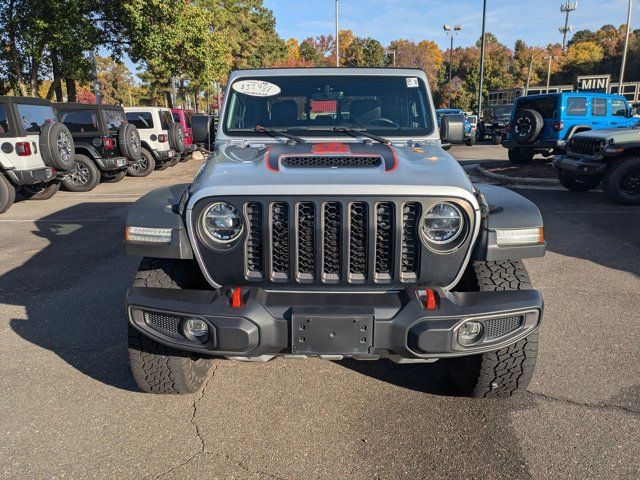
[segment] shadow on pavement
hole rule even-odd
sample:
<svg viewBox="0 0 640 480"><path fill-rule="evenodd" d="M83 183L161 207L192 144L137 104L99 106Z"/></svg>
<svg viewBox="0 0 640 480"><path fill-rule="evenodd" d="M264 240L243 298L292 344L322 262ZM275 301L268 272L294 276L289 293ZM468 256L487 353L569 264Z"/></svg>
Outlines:
<svg viewBox="0 0 640 480"><path fill-rule="evenodd" d="M130 203L82 203L35 221L36 230L30 233L46 239L51 243L23 264L0 277L0 303L24 306L26 319L12 319L9 326L25 340L53 352L79 371L103 383L126 390L137 390L128 368L126 329L126 319L123 300L137 265L137 259L125 257L122 248L122 236L125 212Z"/></svg>

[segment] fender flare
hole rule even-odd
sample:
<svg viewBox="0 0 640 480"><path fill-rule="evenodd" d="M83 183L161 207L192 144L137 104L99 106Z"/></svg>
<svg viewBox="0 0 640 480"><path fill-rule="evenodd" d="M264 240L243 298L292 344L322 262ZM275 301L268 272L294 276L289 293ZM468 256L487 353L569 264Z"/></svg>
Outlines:
<svg viewBox="0 0 640 480"><path fill-rule="evenodd" d="M590 126L588 125L574 125L569 128L569 129L564 139L567 143L577 132L578 134L577 130L584 131L589 131L594 129Z"/></svg>
<svg viewBox="0 0 640 480"><path fill-rule="evenodd" d="M493 185L477 184L476 188L480 193L481 204L483 204L483 216L480 231L472 259L478 261L515 260L545 256L546 242L534 245L498 247L496 239L496 229L512 229L538 227L543 227L542 215L536 205L526 198L506 188Z"/></svg>
<svg viewBox="0 0 640 480"><path fill-rule="evenodd" d="M181 212L186 201L190 184L177 184L170 186L158 188L144 195L130 206L126 214L125 227L171 228L171 242L167 244L135 242L124 240L125 254L133 256L142 256L160 258L183 259L193 259L193 253Z"/></svg>
<svg viewBox="0 0 640 480"><path fill-rule="evenodd" d="M92 144L85 142L75 142L75 153L83 154L94 160L102 158L100 154Z"/></svg>

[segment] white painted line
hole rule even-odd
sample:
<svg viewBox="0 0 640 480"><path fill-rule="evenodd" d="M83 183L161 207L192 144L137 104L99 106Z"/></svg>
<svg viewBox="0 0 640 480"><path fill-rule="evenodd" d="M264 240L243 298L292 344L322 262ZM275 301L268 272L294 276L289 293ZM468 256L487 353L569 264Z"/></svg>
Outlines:
<svg viewBox="0 0 640 480"><path fill-rule="evenodd" d="M53 219L0 219L0 222L21 222L32 223L39 222L62 223L68 223L91 222L108 222L113 220L113 218L101 218L99 219L61 219L57 220Z"/></svg>

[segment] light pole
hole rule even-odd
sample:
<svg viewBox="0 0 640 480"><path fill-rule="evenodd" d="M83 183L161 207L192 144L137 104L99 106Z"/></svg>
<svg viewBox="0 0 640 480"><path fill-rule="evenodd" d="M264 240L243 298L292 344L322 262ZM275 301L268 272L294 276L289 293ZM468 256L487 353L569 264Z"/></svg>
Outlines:
<svg viewBox="0 0 640 480"><path fill-rule="evenodd" d="M482 28L481 39L480 66L479 79L478 102L478 114L480 117L482 110L482 97L483 87L484 65L485 36L486 20L486 0L483 0Z"/></svg>
<svg viewBox="0 0 640 480"><path fill-rule="evenodd" d="M545 60L548 60L548 68L546 86L546 93L549 93L550 80L551 70L551 63L554 56L550 55L547 59L546 57Z"/></svg>
<svg viewBox="0 0 640 480"><path fill-rule="evenodd" d="M461 25L456 25L452 28L449 24L442 25L446 35L450 37L450 44L449 67L449 94L448 107L451 108L451 92L452 70L452 66L453 44L454 36L456 36L461 29Z"/></svg>
<svg viewBox="0 0 640 480"><path fill-rule="evenodd" d="M340 67L340 61L339 54L340 56L339 47L339 0L335 0L335 21L336 43L336 67Z"/></svg>
<svg viewBox="0 0 640 480"><path fill-rule="evenodd" d="M625 40L622 59L621 68L619 78L618 94L622 94L623 83L624 79L624 72L626 64L627 50L628 52L629 35L631 24L632 0L628 0L628 9L626 31Z"/></svg>
<svg viewBox="0 0 640 480"><path fill-rule="evenodd" d="M565 14L565 22L564 27L559 28L559 30L563 35L562 49L565 50L566 44L566 39L567 33L573 31L573 26L568 26L568 21L570 12L577 10L578 3L577 1L573 2L568 2L568 1L560 6L560 11Z"/></svg>
<svg viewBox="0 0 640 480"><path fill-rule="evenodd" d="M532 69L534 57L533 53L532 53L530 58L530 62L529 64L527 78L525 87L524 96L527 96L529 88Z"/></svg>

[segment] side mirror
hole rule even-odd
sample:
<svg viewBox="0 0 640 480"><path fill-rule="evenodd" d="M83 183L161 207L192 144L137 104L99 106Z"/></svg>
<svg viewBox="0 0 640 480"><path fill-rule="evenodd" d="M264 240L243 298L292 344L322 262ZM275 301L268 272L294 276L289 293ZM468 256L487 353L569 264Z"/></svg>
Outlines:
<svg viewBox="0 0 640 480"><path fill-rule="evenodd" d="M465 140L465 136L464 115L443 115L440 125L440 135L442 143L463 144Z"/></svg>
<svg viewBox="0 0 640 480"><path fill-rule="evenodd" d="M209 115L194 115L192 118L192 136L194 143L204 146L207 150L211 150L211 147L215 139L215 131L213 117Z"/></svg>

